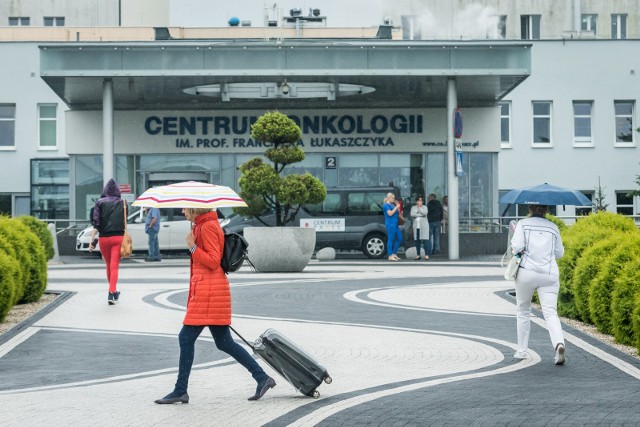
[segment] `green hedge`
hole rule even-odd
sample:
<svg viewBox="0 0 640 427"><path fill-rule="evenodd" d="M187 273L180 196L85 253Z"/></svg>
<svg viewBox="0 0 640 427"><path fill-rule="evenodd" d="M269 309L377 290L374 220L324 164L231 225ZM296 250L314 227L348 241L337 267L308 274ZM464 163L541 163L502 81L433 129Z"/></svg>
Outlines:
<svg viewBox="0 0 640 427"><path fill-rule="evenodd" d="M46 256L48 260L52 259L55 255L52 235L49 229L47 224L40 220L32 216L23 215L16 218L28 227L34 232L44 246Z"/></svg>
<svg viewBox="0 0 640 427"><path fill-rule="evenodd" d="M607 238L615 231L638 232L633 220L618 214L607 212L599 212L579 219L575 224L561 231L562 238L565 249L565 254L558 262L560 274L560 288L558 304L558 313L563 316L579 319L580 317L574 298L575 294L573 281L576 264L584 251L595 243Z"/></svg>
<svg viewBox="0 0 640 427"><path fill-rule="evenodd" d="M611 321L612 325L613 334L616 341L628 345L634 345L640 350L640 253L638 254L623 268L615 279L611 305L612 317ZM638 325L634 325L635 322L639 323Z"/></svg>
<svg viewBox="0 0 640 427"><path fill-rule="evenodd" d="M13 259L18 263L20 270L17 276L17 282L12 296L11 307L17 303L26 303L37 301L45 291L47 283L47 260L43 243L33 231L21 221L4 216L0 216L0 252ZM6 292L5 297L11 293ZM3 301L2 306L7 303Z"/></svg>
<svg viewBox="0 0 640 427"><path fill-rule="evenodd" d="M612 325L612 294L614 286L614 281L625 267L629 263L640 254L640 233L636 232L632 233L628 233L628 237L620 241L618 246L612 251L609 257L605 259L600 271L592 282L589 295L589 309L593 322L600 331L607 334L613 334Z"/></svg>
<svg viewBox="0 0 640 427"><path fill-rule="evenodd" d="M18 286L21 274L20 271L20 267L16 259L0 250L0 322L3 321L9 311L14 304L16 290Z"/></svg>

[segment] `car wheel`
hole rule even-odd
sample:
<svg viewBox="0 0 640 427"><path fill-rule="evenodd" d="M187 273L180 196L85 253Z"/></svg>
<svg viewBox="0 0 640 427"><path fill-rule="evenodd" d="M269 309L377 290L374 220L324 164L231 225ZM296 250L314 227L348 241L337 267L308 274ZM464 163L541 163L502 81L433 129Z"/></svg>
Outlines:
<svg viewBox="0 0 640 427"><path fill-rule="evenodd" d="M374 233L366 236L363 242L362 248L363 254L369 258L381 258L385 255L386 251L386 237L382 234L378 233Z"/></svg>

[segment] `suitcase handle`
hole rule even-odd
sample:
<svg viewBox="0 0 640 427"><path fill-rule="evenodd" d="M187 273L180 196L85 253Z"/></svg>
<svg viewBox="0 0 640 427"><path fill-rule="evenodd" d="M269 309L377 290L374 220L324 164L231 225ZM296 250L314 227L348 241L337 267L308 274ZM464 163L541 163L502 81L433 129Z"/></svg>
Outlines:
<svg viewBox="0 0 640 427"><path fill-rule="evenodd" d="M230 325L229 326L229 327L239 338L253 350L255 350L255 346L250 343L239 333Z"/></svg>

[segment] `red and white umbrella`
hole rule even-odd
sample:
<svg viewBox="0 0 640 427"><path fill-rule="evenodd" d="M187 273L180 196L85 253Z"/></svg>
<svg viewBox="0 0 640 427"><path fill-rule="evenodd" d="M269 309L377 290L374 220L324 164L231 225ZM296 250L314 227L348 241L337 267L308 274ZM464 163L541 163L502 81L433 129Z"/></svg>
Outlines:
<svg viewBox="0 0 640 427"><path fill-rule="evenodd" d="M209 208L213 209L223 207L246 207L246 204L235 191L229 187L192 181L184 182L150 188L137 198L131 205L135 206L161 208Z"/></svg>

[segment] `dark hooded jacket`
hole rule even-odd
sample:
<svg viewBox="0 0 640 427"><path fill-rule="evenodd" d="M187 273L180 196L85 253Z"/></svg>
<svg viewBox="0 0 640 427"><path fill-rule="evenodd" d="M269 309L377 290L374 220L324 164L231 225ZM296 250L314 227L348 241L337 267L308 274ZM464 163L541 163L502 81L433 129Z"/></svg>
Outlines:
<svg viewBox="0 0 640 427"><path fill-rule="evenodd" d="M114 180L110 179L106 184L99 199L92 210L92 216L91 220L92 224L98 231L101 237L120 236L124 235L125 228L124 221L124 205L127 203L121 198L121 194L118 186Z"/></svg>

